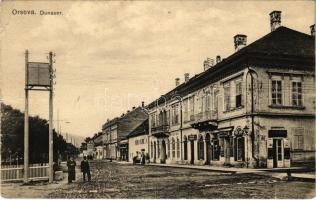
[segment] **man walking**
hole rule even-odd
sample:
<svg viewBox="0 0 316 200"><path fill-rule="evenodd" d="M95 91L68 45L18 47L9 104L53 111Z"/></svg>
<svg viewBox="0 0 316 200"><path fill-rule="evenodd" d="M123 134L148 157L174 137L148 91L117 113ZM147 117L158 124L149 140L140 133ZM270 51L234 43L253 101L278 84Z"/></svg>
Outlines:
<svg viewBox="0 0 316 200"><path fill-rule="evenodd" d="M91 179L90 168L89 163L86 156L84 156L82 161L81 164L81 171L83 174L83 180L85 183L86 179L86 175L87 173L89 183Z"/></svg>

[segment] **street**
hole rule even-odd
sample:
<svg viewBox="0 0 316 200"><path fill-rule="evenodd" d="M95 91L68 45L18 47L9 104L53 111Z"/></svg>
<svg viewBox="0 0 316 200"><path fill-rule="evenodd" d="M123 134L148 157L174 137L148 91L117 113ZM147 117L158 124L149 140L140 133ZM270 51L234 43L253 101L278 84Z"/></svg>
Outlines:
<svg viewBox="0 0 316 200"><path fill-rule="evenodd" d="M153 166L146 166L105 162L91 163L92 173L92 182L88 183L82 183L81 173L77 173L77 177L80 177L77 182L57 188L46 197L51 198L311 198L315 196L315 184L310 182L286 181L281 181L268 176L252 174L234 174L211 172L189 169L184 169Z"/></svg>

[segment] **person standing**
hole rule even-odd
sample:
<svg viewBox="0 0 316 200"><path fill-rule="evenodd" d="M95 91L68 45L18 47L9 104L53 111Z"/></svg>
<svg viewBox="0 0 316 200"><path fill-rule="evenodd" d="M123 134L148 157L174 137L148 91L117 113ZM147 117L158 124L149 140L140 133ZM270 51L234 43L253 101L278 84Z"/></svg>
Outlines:
<svg viewBox="0 0 316 200"><path fill-rule="evenodd" d="M68 173L68 183L72 183L73 180L75 180L75 170L76 162L75 162L73 157L71 156L69 160L67 161Z"/></svg>
<svg viewBox="0 0 316 200"><path fill-rule="evenodd" d="M91 180L90 168L89 163L86 156L84 156L80 167L81 167L81 171L83 174L83 180L85 183L86 179L86 174L88 179L89 183Z"/></svg>

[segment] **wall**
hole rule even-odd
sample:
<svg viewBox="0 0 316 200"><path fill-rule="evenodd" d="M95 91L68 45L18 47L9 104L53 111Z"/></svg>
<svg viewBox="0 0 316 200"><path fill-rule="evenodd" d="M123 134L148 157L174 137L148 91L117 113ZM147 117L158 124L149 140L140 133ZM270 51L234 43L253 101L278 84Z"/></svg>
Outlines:
<svg viewBox="0 0 316 200"><path fill-rule="evenodd" d="M143 149L145 154L148 153L149 153L148 148L148 135L139 135L141 136L132 137L128 139L129 147L128 145L129 151L128 149L129 155L129 162L133 162L133 157L137 155L137 152L141 152ZM142 140L144 140L144 143L142 144L139 142ZM138 141L137 143L136 145L136 141Z"/></svg>

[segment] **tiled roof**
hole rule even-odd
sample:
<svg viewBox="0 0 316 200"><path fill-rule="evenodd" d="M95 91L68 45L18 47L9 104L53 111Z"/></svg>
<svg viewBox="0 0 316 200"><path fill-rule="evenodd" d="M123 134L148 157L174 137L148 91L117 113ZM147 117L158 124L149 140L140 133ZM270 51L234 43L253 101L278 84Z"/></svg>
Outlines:
<svg viewBox="0 0 316 200"><path fill-rule="evenodd" d="M281 26L274 31L269 33L261 38L257 40L231 55L207 70L198 74L193 77L187 82L181 84L175 88L165 94L166 97L171 96L179 91L183 88L187 86L191 85L208 75L228 66L228 64L240 58L254 55L267 56L276 56L282 58L293 58L304 59L308 58L314 61L315 57L315 37L294 30L286 27ZM147 106L149 108L155 105L156 101L154 101Z"/></svg>

